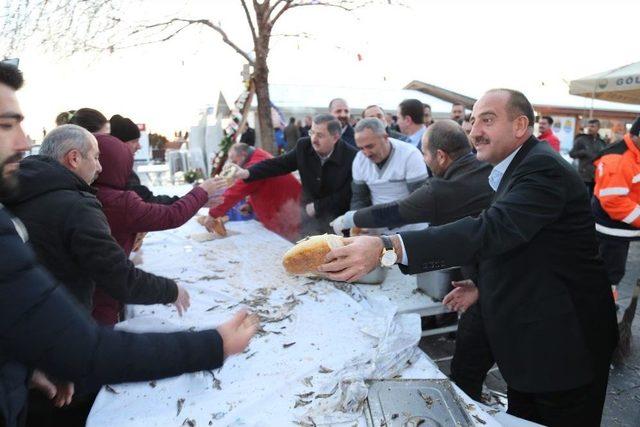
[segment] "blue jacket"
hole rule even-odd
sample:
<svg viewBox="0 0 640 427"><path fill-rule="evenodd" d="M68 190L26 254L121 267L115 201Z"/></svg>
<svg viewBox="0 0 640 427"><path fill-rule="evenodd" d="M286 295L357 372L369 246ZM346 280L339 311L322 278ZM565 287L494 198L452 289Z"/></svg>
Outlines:
<svg viewBox="0 0 640 427"><path fill-rule="evenodd" d="M28 379L32 369L37 368L59 379L74 382L78 390L95 390L104 384L138 381L174 376L184 373L217 368L223 364L222 339L216 330L161 334L157 333L137 334L116 331L97 326L84 309L80 308L63 286L58 286L51 275L36 262L33 251L22 240L8 211L0 204L0 315L0 423L13 427L24 421Z"/></svg>

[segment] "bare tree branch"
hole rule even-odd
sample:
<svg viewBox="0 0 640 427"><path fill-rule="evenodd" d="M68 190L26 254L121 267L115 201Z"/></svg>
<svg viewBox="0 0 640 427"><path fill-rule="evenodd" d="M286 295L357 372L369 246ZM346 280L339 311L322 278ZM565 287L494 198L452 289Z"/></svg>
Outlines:
<svg viewBox="0 0 640 427"><path fill-rule="evenodd" d="M199 19L173 18L171 20L154 24L144 26L131 32L130 35L135 35L149 29L160 28L164 30L176 23L186 23L187 25L178 30L181 31L188 26L198 24L208 27L219 33L222 37L223 42L233 48L236 52L242 56L252 65L254 64L254 60L249 56L250 55L229 39L229 38L225 31L219 26L206 19Z"/></svg>
<svg viewBox="0 0 640 427"><path fill-rule="evenodd" d="M292 1L290 0L284 0L286 1L283 7L282 8L275 16L271 21L271 25L274 26L277 21L291 6ZM269 16L270 16L272 11L275 10L275 6L279 3L281 3L279 0L270 11Z"/></svg>
<svg viewBox="0 0 640 427"><path fill-rule="evenodd" d="M246 4L246 0L241 0L241 3L245 13L251 32L254 45L257 44L257 40L258 40L254 24L253 23L250 13Z"/></svg>

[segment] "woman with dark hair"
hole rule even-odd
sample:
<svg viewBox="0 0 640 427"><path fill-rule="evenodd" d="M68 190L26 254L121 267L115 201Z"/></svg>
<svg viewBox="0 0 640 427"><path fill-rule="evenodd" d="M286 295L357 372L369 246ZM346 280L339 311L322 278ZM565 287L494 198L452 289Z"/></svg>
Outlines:
<svg viewBox="0 0 640 427"><path fill-rule="evenodd" d="M91 108L82 108L74 112L68 123L77 125L82 127L93 133L107 134L110 132L109 121L101 112Z"/></svg>

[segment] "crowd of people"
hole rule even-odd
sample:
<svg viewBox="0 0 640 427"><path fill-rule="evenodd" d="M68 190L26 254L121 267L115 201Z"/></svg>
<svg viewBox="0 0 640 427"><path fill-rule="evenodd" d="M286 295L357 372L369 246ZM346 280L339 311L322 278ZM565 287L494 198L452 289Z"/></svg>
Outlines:
<svg viewBox="0 0 640 427"><path fill-rule="evenodd" d="M623 276L630 240L640 238L640 117L621 141L606 147L598 132L600 122L590 119L586 133L577 136L569 156L578 160L577 169L559 155L559 139L552 133L553 118L545 116L538 120L539 136L534 136L535 115L532 106L522 93L504 88L487 92L474 106L470 115L461 104L453 105L450 120L432 121L430 108L411 98L398 104L397 122L391 121L379 105L366 106L361 119L351 122L347 102L337 97L329 105L330 114L316 115L307 138L298 139L288 153L253 165L239 164L236 174L243 184L269 180L298 170L301 178L301 236L330 232L380 235L348 238L346 247L333 250L322 270L331 279L354 282L380 264L386 267L390 254L404 273L411 274L454 266L468 266L472 275L459 282L443 302L461 313L452 368L452 379L469 395L479 401L486 373L496 362L508 385L509 413L546 425L600 425L611 357L617 342L615 286Z"/></svg>
<svg viewBox="0 0 640 427"><path fill-rule="evenodd" d="M255 145L255 132L231 146L228 156L235 183L216 177L207 179L181 198L153 194L133 172L133 156L139 148L140 132L133 121L118 114L108 119L96 109L82 108L60 114L57 127L44 137L39 154L21 158L29 148L21 126L23 116L16 95L22 84L22 73L12 66L0 63L0 243L5 261L0 268L0 421L6 425L47 425L44 419L67 423L87 410L101 384L152 379L221 366L227 356L243 351L259 326L256 317L243 310L215 330L161 334L132 334L113 331L125 304L174 304L179 315L190 306L188 291L172 280L137 269L129 259L148 232L180 227L205 205L210 209L204 224L209 230L233 206L246 197L258 220L267 228L292 241L325 232L348 236L344 247L332 250L321 270L329 279L353 282L378 266L398 264L403 273L412 274L455 266L469 266L470 273L444 298L444 304L461 313L451 378L470 396L479 401L486 372L496 363L507 383L510 414L546 425L600 425L612 352L617 342L616 311L612 289L623 277L630 241L640 237L640 117L620 142L605 146L598 134L599 121L589 121L587 133L578 136L569 155L578 160L578 170L559 155L550 116L539 119L539 137L534 136L535 111L523 93L507 89L489 90L468 113L464 104L453 104L450 119L433 121L431 107L414 98L401 101L394 116L372 103L355 122L343 98L331 99L327 113L305 118L305 127L292 119L284 131L288 151L275 157Z"/></svg>

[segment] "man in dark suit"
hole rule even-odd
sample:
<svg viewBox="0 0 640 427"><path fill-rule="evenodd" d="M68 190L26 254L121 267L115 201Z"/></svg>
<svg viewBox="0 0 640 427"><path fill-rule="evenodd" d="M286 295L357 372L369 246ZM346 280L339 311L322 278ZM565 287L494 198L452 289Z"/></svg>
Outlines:
<svg viewBox="0 0 640 427"><path fill-rule="evenodd" d="M405 273L413 273L479 261L479 310L489 343L499 368L508 385L510 414L546 425L599 426L605 397L611 354L617 342L617 328L613 300L601 260L598 256L593 217L582 181L576 171L547 145L533 137L534 112L529 101L518 91L500 89L487 92L474 106L470 136L478 152L477 157L495 166L488 180L496 192L492 205L477 218L468 217L443 226L381 238L366 236L350 239L347 246L332 251L327 257L328 263L320 267L334 280L355 280L382 262L387 265L396 259Z"/></svg>
<svg viewBox="0 0 640 427"><path fill-rule="evenodd" d="M341 98L335 98L329 102L329 112L341 123L341 134L340 138L349 145L356 148L355 139L355 133L353 128L350 123L350 110L346 101Z"/></svg>
<svg viewBox="0 0 640 427"><path fill-rule="evenodd" d="M351 197L352 166L357 150L344 142L340 137L341 131L340 122L327 113L314 117L309 137L300 139L292 150L275 158L265 160L246 169L239 169L234 177L244 179L246 183L299 171L302 185L302 194L301 198L302 208L301 233L306 236L331 232L329 223L349 209Z"/></svg>

